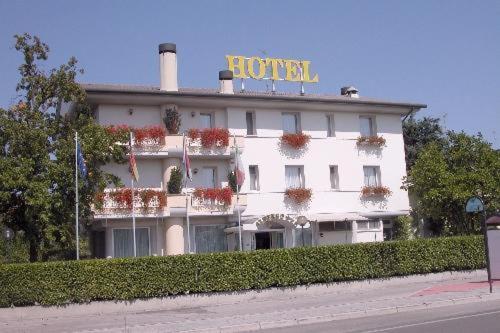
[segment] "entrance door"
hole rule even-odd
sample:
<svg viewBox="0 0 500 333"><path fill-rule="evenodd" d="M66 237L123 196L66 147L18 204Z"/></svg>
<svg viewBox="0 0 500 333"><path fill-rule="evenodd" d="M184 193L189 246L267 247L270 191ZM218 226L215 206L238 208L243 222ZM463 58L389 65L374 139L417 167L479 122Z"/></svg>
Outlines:
<svg viewBox="0 0 500 333"><path fill-rule="evenodd" d="M254 234L255 236L255 250L262 249L284 248L283 236L283 232L258 232Z"/></svg>

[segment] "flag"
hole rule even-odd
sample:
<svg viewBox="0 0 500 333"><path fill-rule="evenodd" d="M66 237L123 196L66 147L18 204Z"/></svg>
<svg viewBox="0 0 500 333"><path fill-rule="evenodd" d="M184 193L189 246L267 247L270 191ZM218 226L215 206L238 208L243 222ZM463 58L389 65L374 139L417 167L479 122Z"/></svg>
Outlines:
<svg viewBox="0 0 500 333"><path fill-rule="evenodd" d="M236 182L239 187L244 183L245 177L244 167L242 162L238 147L235 139L235 144L236 160L234 172L236 176Z"/></svg>
<svg viewBox="0 0 500 333"><path fill-rule="evenodd" d="M139 178L138 170L135 157L132 150L130 151L129 166L129 171L133 179L137 182L138 182Z"/></svg>
<svg viewBox="0 0 500 333"><path fill-rule="evenodd" d="M87 168L85 164L84 158L82 153L82 149L79 143L77 143L77 162L78 170L79 170L82 177L85 178L87 177Z"/></svg>
<svg viewBox="0 0 500 333"><path fill-rule="evenodd" d="M190 166L190 162L187 150L187 146L186 144L185 137L183 137L183 159L184 177L185 180L189 179L189 181L192 181L192 175Z"/></svg>

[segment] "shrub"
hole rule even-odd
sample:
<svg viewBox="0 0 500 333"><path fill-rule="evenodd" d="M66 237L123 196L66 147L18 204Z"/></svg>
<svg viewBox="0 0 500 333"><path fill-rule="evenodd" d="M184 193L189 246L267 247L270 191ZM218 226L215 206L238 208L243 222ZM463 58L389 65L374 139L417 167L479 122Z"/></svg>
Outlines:
<svg viewBox="0 0 500 333"><path fill-rule="evenodd" d="M168 193L173 194L177 194L181 193L182 185L182 181L183 177L181 169L177 167L176 167L172 169L169 180L167 184L167 187Z"/></svg>
<svg viewBox="0 0 500 333"><path fill-rule="evenodd" d="M411 216L407 215L408 216L400 216L396 217L393 221L393 238L396 240L407 240L412 238L412 225L413 219Z"/></svg>
<svg viewBox="0 0 500 333"><path fill-rule="evenodd" d="M165 116L163 119L165 126L169 133L170 134L178 134L181 123L181 119L179 114L176 108L175 107L171 107L171 108L166 109Z"/></svg>
<svg viewBox="0 0 500 333"><path fill-rule="evenodd" d="M191 293L233 291L305 284L333 282L439 272L453 270L469 270L485 268L484 247L482 236L454 237L327 246L238 252L118 259L110 259L0 265L0 307L38 304L49 305L98 300L123 300Z"/></svg>
<svg viewBox="0 0 500 333"><path fill-rule="evenodd" d="M280 139L282 143L283 144L287 145L295 149L300 149L305 147L309 142L311 137L308 135L301 133L287 133L282 135Z"/></svg>
<svg viewBox="0 0 500 333"><path fill-rule="evenodd" d="M300 205L310 201L312 195L312 191L311 189L303 188L290 188L285 191L285 197L293 201L295 204Z"/></svg>

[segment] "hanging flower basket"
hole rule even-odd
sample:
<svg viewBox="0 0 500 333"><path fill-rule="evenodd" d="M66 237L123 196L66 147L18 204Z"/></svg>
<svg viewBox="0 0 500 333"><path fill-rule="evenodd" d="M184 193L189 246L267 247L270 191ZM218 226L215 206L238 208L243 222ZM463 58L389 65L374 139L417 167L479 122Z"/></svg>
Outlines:
<svg viewBox="0 0 500 333"><path fill-rule="evenodd" d="M232 197L233 193L231 187L226 187L224 188L197 188L193 193L193 197L201 201L208 201L214 204L219 203L223 204L225 206L230 206L232 202Z"/></svg>
<svg viewBox="0 0 500 333"><path fill-rule="evenodd" d="M373 136L361 136L357 138L357 144L360 145L365 145L370 146L381 147L385 145L386 143L386 139L381 136L375 136L377 135Z"/></svg>
<svg viewBox="0 0 500 333"><path fill-rule="evenodd" d="M309 142L311 138L310 136L302 133L287 133L282 135L280 139L282 144L289 146L295 149L301 149L305 147Z"/></svg>
<svg viewBox="0 0 500 333"><path fill-rule="evenodd" d="M294 202L295 204L300 205L304 204L310 201L312 196L312 190L307 188L290 188L285 191L285 197Z"/></svg>
<svg viewBox="0 0 500 333"><path fill-rule="evenodd" d="M225 147L229 147L229 130L222 128L209 128L205 129L188 129L188 137L193 141L200 140L202 147L208 149L216 147L216 148Z"/></svg>
<svg viewBox="0 0 500 333"><path fill-rule="evenodd" d="M361 196L364 197L368 198L373 197L386 197L391 195L392 194L391 190L387 187L383 186L364 186L361 190Z"/></svg>

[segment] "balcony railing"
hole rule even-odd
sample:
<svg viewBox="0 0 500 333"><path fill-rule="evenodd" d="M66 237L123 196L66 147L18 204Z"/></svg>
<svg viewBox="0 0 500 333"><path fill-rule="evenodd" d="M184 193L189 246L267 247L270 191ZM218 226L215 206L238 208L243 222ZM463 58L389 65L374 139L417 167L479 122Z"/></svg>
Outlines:
<svg viewBox="0 0 500 333"><path fill-rule="evenodd" d="M209 200L201 200L193 197L192 195L188 196L188 208L190 216L225 215L232 215L237 213L237 209L243 211L247 204L247 196L244 194L240 194L238 199L235 193L232 196L231 203L227 205L221 202ZM167 205L170 215L186 215L186 194L175 194L177 195L168 194L168 203Z"/></svg>

